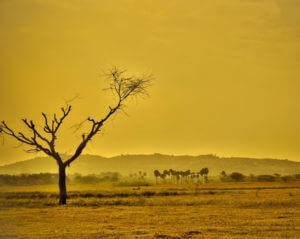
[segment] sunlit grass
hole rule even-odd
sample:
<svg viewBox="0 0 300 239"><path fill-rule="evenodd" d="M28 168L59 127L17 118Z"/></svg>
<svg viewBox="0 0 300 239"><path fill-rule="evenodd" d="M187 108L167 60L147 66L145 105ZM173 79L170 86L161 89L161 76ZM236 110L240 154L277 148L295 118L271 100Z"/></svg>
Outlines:
<svg viewBox="0 0 300 239"><path fill-rule="evenodd" d="M299 234L300 209L299 205L300 197L300 182L282 183L274 182L272 183L213 183L201 185L163 185L141 186L116 186L111 184L87 186L69 186L68 205L64 206L57 206L58 198L57 188L52 186L42 187L32 187L2 188L0 195L0 238L6 238L21 235L25 238L152 238L297 238ZM35 227L34 237L32 231Z"/></svg>

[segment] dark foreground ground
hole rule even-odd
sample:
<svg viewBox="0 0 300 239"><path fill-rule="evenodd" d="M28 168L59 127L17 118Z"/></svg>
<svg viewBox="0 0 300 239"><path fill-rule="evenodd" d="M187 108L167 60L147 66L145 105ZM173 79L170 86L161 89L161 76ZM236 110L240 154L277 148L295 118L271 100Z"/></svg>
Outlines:
<svg viewBox="0 0 300 239"><path fill-rule="evenodd" d="M88 186L70 188L68 206L56 206L57 200L56 187L14 188L1 188L0 199L0 238L170 238L300 238L300 183L296 182L289 183L227 183L200 185L163 185L144 187Z"/></svg>

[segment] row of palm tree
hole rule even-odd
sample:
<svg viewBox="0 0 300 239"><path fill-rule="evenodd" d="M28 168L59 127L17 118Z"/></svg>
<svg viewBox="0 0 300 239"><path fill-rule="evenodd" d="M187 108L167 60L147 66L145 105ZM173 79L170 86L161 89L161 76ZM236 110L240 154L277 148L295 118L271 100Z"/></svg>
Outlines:
<svg viewBox="0 0 300 239"><path fill-rule="evenodd" d="M208 177L209 169L207 168L203 168L198 172L191 172L191 170L182 171L172 170L174 169L164 170L165 171L161 172L158 170L154 170L154 175L156 179L156 185L158 182L158 178L162 179L165 183L167 182L177 184L182 183L180 184L188 183L192 183L196 182L197 183L201 183L201 176L203 180L203 182L208 182Z"/></svg>

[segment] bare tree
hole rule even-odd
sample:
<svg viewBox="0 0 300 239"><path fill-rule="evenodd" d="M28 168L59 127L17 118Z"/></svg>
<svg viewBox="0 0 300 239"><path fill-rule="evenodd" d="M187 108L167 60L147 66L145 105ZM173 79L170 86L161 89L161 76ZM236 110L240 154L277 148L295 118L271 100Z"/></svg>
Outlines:
<svg viewBox="0 0 300 239"><path fill-rule="evenodd" d="M102 128L105 122L107 122L113 115L124 107L126 102L129 98L147 95L148 88L151 84L151 76L145 75L141 77L129 76L126 75L125 71L121 71L114 67L108 74L109 86L107 89L111 90L117 99L115 106L110 106L107 114L101 119L97 119L88 117L86 121L90 124L88 132L82 134L81 142L80 142L75 151L68 159L64 161L56 150L56 146L57 134L64 121L69 115L72 109L71 105L61 108L62 114L59 116L55 113L51 119L44 112L42 115L44 122L43 130L38 130L33 120L21 119L32 134L29 136L21 132L16 131L9 127L5 121L2 121L0 125L0 133L10 136L23 144L29 146L28 152L43 152L47 155L55 159L58 165L59 171L59 191L60 193L59 204L66 204L67 197L66 184L66 167L79 157L88 143Z"/></svg>

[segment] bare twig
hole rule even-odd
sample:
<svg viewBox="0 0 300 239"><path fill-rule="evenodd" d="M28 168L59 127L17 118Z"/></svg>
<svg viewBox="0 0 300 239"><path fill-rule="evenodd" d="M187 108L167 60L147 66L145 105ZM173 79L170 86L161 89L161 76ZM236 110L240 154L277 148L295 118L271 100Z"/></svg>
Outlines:
<svg viewBox="0 0 300 239"><path fill-rule="evenodd" d="M148 94L147 90L150 85L151 87L151 82L152 78L149 74L149 76L144 75L143 77L127 76L125 74L126 71L121 71L114 67L108 74L107 76L110 82L109 87L105 90L111 90L117 98L117 102L114 107L110 106L108 112L105 117L99 120L94 119L89 116L87 120L92 124L89 132L82 135L82 140L76 149L72 157L68 159L65 163L65 165L69 165L80 155L87 144L102 128L102 127L107 120L119 110L123 108L123 104L129 97L146 95Z"/></svg>

